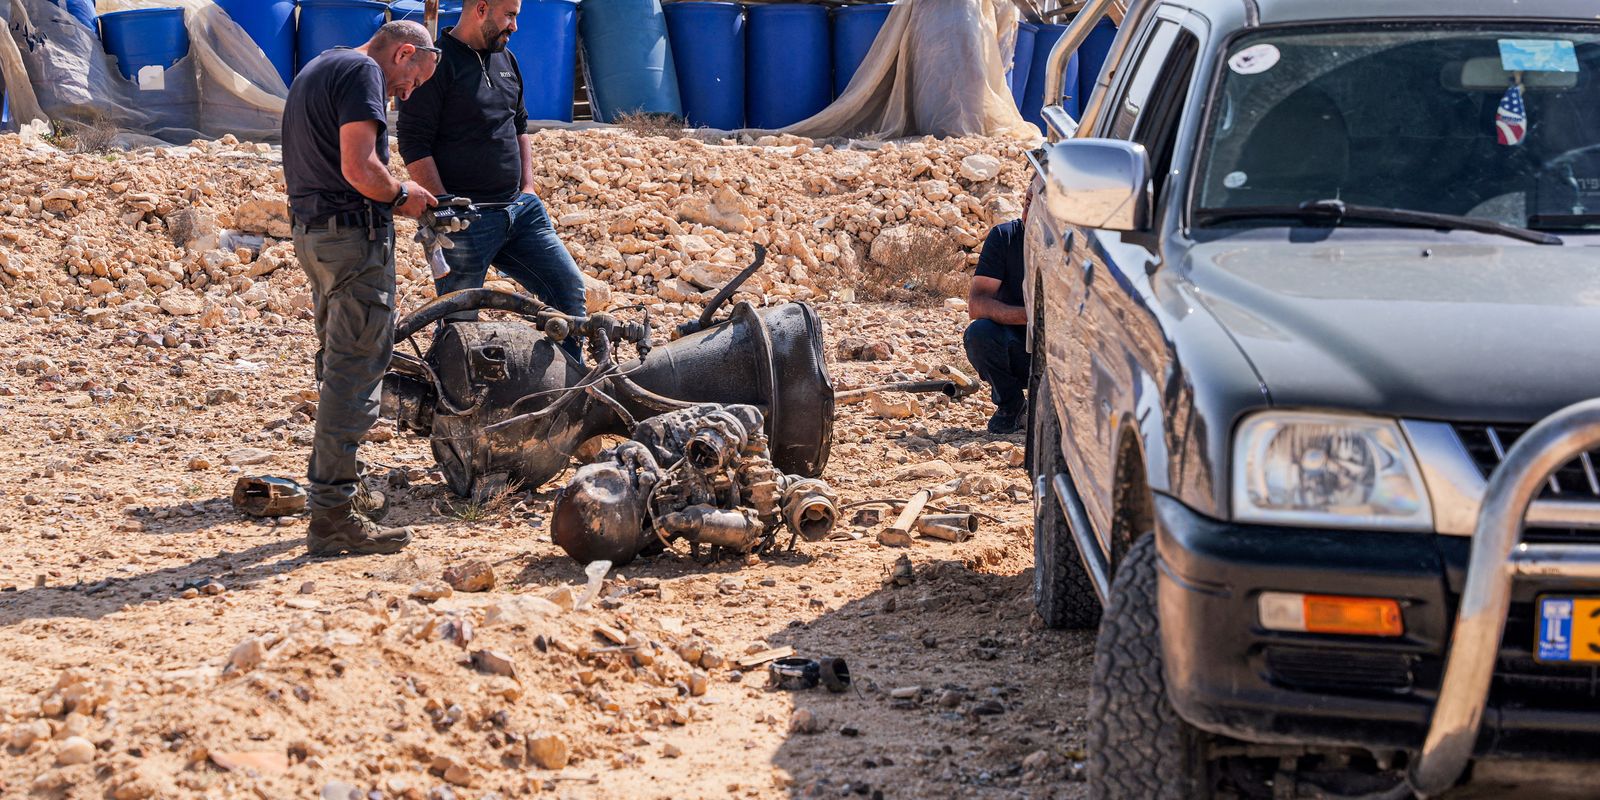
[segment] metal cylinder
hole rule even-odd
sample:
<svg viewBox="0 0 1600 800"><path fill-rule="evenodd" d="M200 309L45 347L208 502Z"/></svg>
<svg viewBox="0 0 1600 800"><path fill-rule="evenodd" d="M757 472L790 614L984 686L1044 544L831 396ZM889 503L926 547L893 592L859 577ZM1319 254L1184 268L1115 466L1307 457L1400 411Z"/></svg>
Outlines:
<svg viewBox="0 0 1600 800"><path fill-rule="evenodd" d="M665 516L659 523L661 528L672 534L682 536L692 541L746 553L756 544L762 531L761 523L742 510L725 510L701 505L692 506Z"/></svg>
<svg viewBox="0 0 1600 800"><path fill-rule="evenodd" d="M838 513L830 488L822 481L815 479L804 479L793 484L786 490L783 501L784 519L790 530L808 541L820 541L831 532L837 521Z"/></svg>
<svg viewBox="0 0 1600 800"><path fill-rule="evenodd" d="M919 517L916 522L916 531L921 535L957 543L964 542L977 532L978 524L977 516L969 513L955 513L951 514L930 514Z"/></svg>

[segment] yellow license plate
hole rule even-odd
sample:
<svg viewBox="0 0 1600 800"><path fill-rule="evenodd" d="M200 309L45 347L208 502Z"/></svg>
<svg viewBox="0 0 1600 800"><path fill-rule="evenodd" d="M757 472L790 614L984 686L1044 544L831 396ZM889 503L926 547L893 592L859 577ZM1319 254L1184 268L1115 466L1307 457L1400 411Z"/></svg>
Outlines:
<svg viewBox="0 0 1600 800"><path fill-rule="evenodd" d="M1550 663L1577 662L1600 662L1600 598L1545 596L1537 600L1537 625L1535 655L1538 661Z"/></svg>

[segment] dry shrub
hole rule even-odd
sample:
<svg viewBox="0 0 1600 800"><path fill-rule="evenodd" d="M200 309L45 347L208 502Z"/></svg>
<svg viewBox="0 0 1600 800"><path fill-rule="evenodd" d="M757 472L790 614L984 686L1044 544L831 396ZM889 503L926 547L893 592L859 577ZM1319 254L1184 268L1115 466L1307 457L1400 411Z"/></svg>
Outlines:
<svg viewBox="0 0 1600 800"><path fill-rule="evenodd" d="M437 513L465 522L480 522L502 518L509 513L519 498L521 482L486 479L478 482L472 497L458 501L442 500L435 509Z"/></svg>
<svg viewBox="0 0 1600 800"><path fill-rule="evenodd" d="M104 115L99 113L95 113L84 120L60 120L56 126L59 139L57 146L78 153L104 153L113 149L116 137L121 133L121 128Z"/></svg>
<svg viewBox="0 0 1600 800"><path fill-rule="evenodd" d="M920 226L910 228L903 242L891 248L874 249L874 257L863 261L859 294L863 299L925 304L941 303L944 298L964 293L966 281L970 278L965 273L966 258L954 239L942 230Z"/></svg>
<svg viewBox="0 0 1600 800"><path fill-rule="evenodd" d="M672 139L684 139L694 135L687 127L684 119L670 114L643 112L620 114L615 121L616 125L638 136L645 137L662 137Z"/></svg>

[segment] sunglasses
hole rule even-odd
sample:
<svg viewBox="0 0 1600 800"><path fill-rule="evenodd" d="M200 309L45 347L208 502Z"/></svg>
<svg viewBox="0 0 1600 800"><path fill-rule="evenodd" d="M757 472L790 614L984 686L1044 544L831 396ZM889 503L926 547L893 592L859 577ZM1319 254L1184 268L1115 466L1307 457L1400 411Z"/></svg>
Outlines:
<svg viewBox="0 0 1600 800"><path fill-rule="evenodd" d="M442 55L442 49L430 46L421 46L413 45L417 51L428 52L438 55Z"/></svg>

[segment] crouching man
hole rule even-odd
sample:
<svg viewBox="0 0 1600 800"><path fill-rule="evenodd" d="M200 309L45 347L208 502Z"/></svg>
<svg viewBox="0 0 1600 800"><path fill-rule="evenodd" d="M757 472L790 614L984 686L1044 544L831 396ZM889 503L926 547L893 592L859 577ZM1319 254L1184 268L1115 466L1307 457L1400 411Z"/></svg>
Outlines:
<svg viewBox="0 0 1600 800"><path fill-rule="evenodd" d="M1026 344L1027 317L1024 302L1024 218L993 227L985 241L967 299L969 316L973 321L965 331L964 341L967 357L982 379L989 384L996 410L986 426L991 434L1008 434L1020 430L1027 421L1028 399L1025 395L1030 365Z"/></svg>

